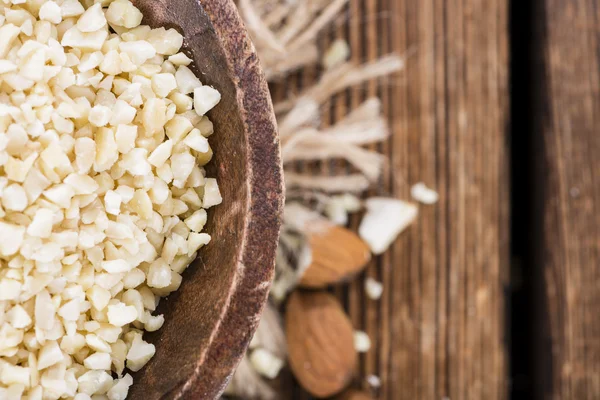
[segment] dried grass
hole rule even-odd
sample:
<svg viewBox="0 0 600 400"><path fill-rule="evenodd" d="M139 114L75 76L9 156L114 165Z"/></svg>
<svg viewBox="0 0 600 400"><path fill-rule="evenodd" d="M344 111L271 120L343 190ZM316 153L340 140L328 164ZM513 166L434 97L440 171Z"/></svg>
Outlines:
<svg viewBox="0 0 600 400"><path fill-rule="evenodd" d="M288 200L276 263L276 277L271 290L270 302L252 343L253 347L263 347L282 359L286 358L285 339L277 309L274 305L280 304L294 287L311 260L311 251L301 227L300 215L312 215L316 212L323 212L336 193L362 193L380 178L386 159L382 154L363 147L386 140L389 135L389 128L382 114L380 101L376 98L370 98L330 127L321 128L321 109L335 94L373 79L389 75L401 70L405 64L401 57L392 54L362 65L347 61L348 45L337 40L325 55L319 53L317 42L320 32L339 18L349 0L239 0L239 10L255 43L267 80L276 82L301 68L311 65L318 65L324 55L326 68L319 81L296 96L275 104L275 112L278 119ZM228 389L228 393L246 399L272 399L277 397L270 385L253 370L249 360L245 356ZM294 162L344 160L355 172L326 176L296 172L292 167ZM310 210L292 200L301 200L310 205Z"/></svg>

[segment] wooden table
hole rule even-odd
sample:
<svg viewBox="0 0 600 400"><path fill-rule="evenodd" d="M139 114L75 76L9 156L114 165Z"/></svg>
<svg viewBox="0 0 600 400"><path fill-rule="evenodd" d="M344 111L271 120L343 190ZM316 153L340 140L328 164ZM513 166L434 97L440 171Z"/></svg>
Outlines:
<svg viewBox="0 0 600 400"><path fill-rule="evenodd" d="M419 219L385 255L373 261L363 276L346 287L336 289L357 328L367 331L373 342L372 349L361 357L359 376L376 375L383 381L376 397L387 400L446 399L507 399L511 393L522 398L600 399L600 324L596 307L600 304L600 206L600 136L595 120L600 117L599 0L535 0L531 2L513 2L510 16L508 0L351 0L344 20L332 27L323 37L323 47L339 36L348 39L356 61L371 60L394 51L406 57L406 69L398 74L336 96L324 121L332 122L370 95L380 96L394 134L381 148L391 161L384 177L373 192L408 199L411 185L423 181L441 194L437 206L422 206ZM318 77L316 71L308 70L273 90L276 100L287 90L297 90ZM381 301L366 299L362 284L366 276L381 280L386 285ZM288 375L285 381L289 399L308 399Z"/></svg>

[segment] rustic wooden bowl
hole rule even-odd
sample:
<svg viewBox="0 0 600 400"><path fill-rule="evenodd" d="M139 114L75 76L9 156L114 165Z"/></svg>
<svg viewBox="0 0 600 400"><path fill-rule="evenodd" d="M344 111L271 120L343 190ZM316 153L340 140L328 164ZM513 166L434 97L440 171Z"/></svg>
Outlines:
<svg viewBox="0 0 600 400"><path fill-rule="evenodd" d="M210 212L207 228L214 241L202 250L196 262L186 270L181 288L161 303L158 312L165 314L165 323L161 330L146 336L157 346L156 356L136 375L129 399L212 399L219 396L244 353L257 325L272 280L283 199L282 174L276 125L267 85L260 68L257 57L232 0L133 0L144 14L144 23L154 27L174 27L184 34L185 51L194 59L195 71L203 82L218 89L222 95L221 103L208 115L214 123L215 133L210 139L215 155L208 168L208 175L218 178L224 202Z"/></svg>

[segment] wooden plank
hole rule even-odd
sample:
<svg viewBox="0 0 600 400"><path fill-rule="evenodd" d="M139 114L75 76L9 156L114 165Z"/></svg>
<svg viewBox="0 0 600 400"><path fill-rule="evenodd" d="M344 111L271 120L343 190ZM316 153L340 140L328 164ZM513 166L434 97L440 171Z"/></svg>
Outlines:
<svg viewBox="0 0 600 400"><path fill-rule="evenodd" d="M536 235L534 262L538 285L536 313L542 317L537 321L536 360L537 379L534 386L537 390L536 398L561 399L600 399L600 324L597 315L600 299L600 216L598 208L600 201L600 137L598 128L600 111L600 61L597 56L600 43L598 35L599 1L536 0L534 13L536 24L535 47L538 51L532 77L535 84L535 151L533 161L537 185L533 210Z"/></svg>
<svg viewBox="0 0 600 400"><path fill-rule="evenodd" d="M395 134L389 149L393 167L392 188L395 194L406 199L409 186L421 180L440 191L439 207L423 207L419 222L401 239L381 268L390 268L392 277L386 288L391 294L389 310L392 323L389 333L392 362L379 368L389 370L382 398L431 399L489 399L504 398L506 394L506 358L504 340L504 302L503 291L508 263L508 177L506 173L507 3L503 1L391 1L386 3L400 20L392 25L392 50L408 54L406 71L401 84L394 87L389 107Z"/></svg>
<svg viewBox="0 0 600 400"><path fill-rule="evenodd" d="M504 334L504 289L508 274L508 220L507 89L508 81L507 28L508 0L351 0L347 10L347 23L341 28L333 27L323 40L323 47L334 37L344 37L350 42L355 60L371 60L394 51L406 56L406 70L396 76L370 83L337 96L323 121L332 122L372 94L381 98L394 135L379 148L390 157L389 168L374 193L408 199L411 185L423 181L441 194L438 206L422 206L419 221L405 233L389 252L373 261L363 276L346 287L334 290L346 306L355 326L368 332L373 342L373 348L360 358L359 379L373 373L382 379L382 387L374 392L382 400L425 399L504 399L507 395L506 344ZM368 300L362 291L366 275L383 281L385 287L382 300ZM287 376L284 386L290 399L310 399ZM312 70L300 80L304 86L315 78ZM330 171L334 166L323 166L323 173ZM286 84L294 85L292 78Z"/></svg>

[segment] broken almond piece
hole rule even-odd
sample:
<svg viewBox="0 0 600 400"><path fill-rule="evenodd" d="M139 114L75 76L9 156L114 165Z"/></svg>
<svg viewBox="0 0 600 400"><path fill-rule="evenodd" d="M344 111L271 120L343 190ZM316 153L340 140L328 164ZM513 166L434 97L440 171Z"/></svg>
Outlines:
<svg viewBox="0 0 600 400"><path fill-rule="evenodd" d="M343 390L351 380L357 360L357 353L354 347L353 328L349 319L337 299L327 292L313 292L295 291L289 298L287 305L286 320L286 332L290 366L295 376L303 388L314 396L319 398L332 396Z"/></svg>
<svg viewBox="0 0 600 400"><path fill-rule="evenodd" d="M369 246L374 254L383 254L395 240L399 234L407 228L415 219L418 213L417 207L413 204L390 198L374 197L366 200L365 204L367 212L363 218L359 227L359 235Z"/></svg>
<svg viewBox="0 0 600 400"><path fill-rule="evenodd" d="M285 223L292 225L306 236L311 250L311 257L308 266L300 270L304 270L299 282L300 287L313 288L321 288L347 280L361 271L371 259L371 255L368 245L353 232L343 227L337 226L327 219L297 203L291 203L285 207Z"/></svg>
<svg viewBox="0 0 600 400"><path fill-rule="evenodd" d="M437 203L439 199L438 193L435 190L428 188L424 183L420 182L411 187L411 196L417 201L423 204L430 205Z"/></svg>

